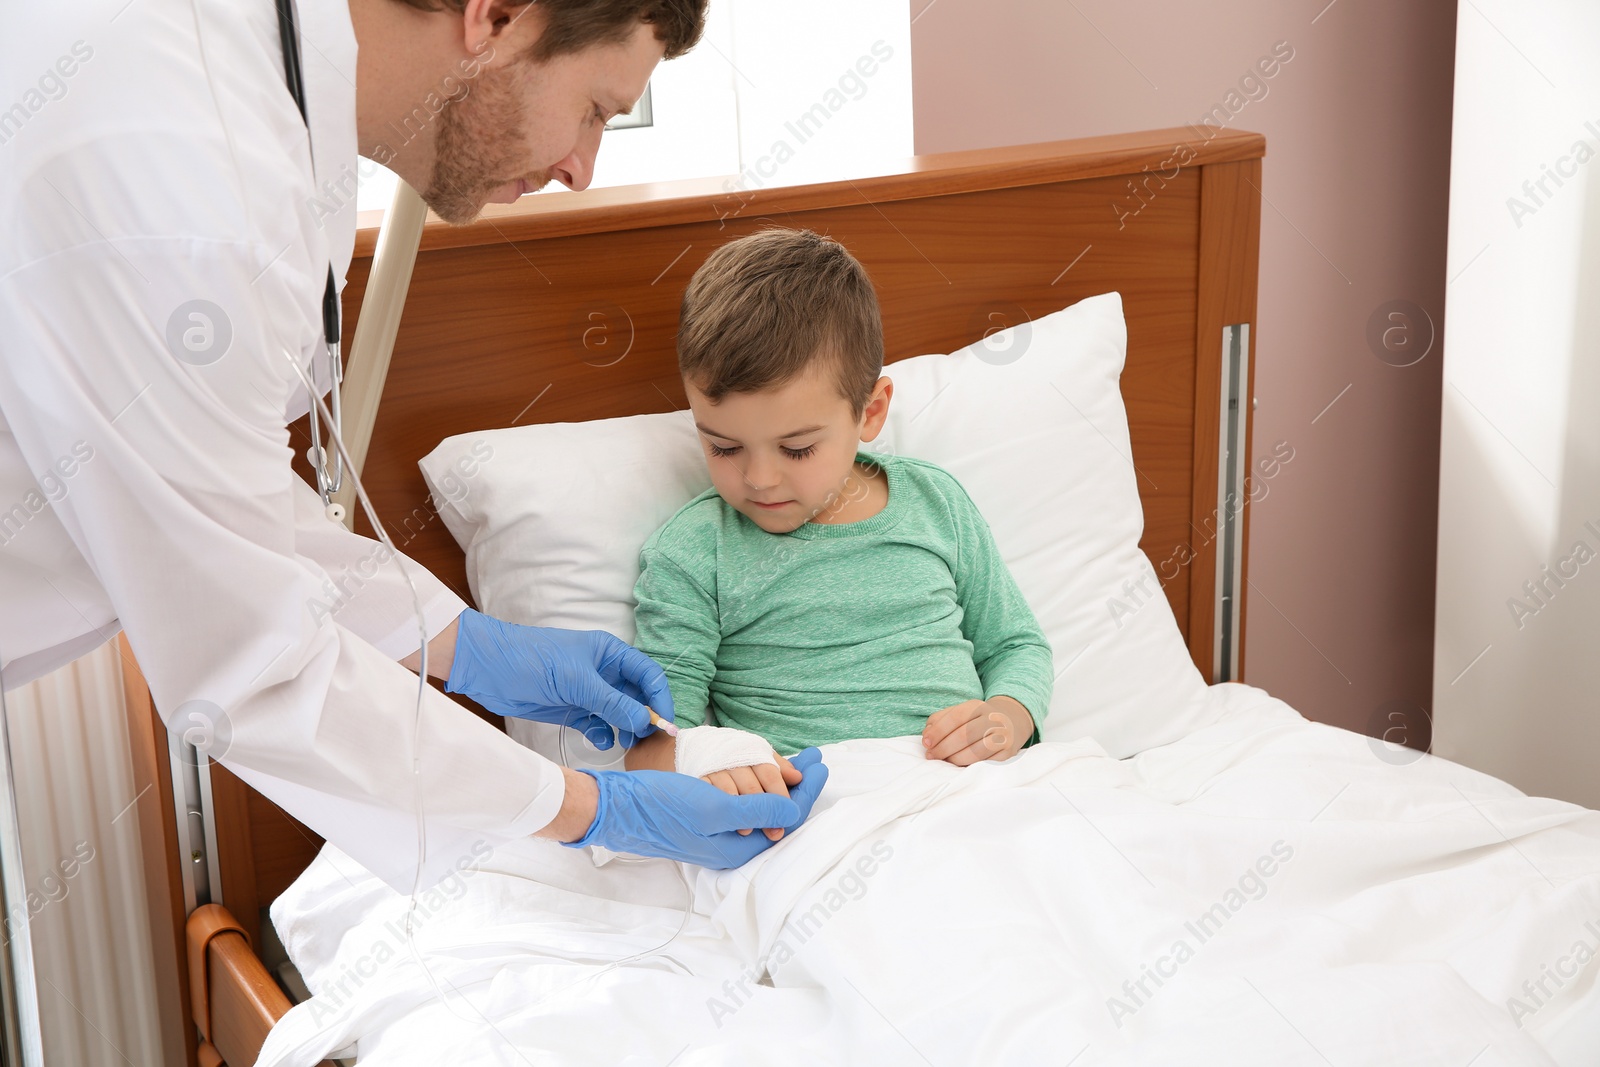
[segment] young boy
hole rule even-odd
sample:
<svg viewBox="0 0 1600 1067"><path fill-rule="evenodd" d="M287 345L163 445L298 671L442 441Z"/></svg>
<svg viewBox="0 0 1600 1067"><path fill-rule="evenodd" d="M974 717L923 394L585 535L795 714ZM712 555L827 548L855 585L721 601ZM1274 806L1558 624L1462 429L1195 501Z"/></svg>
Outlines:
<svg viewBox="0 0 1600 1067"><path fill-rule="evenodd" d="M926 756L960 765L1012 756L1036 737L1053 689L1051 650L973 503L954 477L929 462L859 452L884 426L894 387L882 370L883 342L876 296L864 268L839 243L811 232L774 228L732 242L717 250L695 274L683 298L678 344L681 373L714 485L682 508L644 544L636 589L637 647L664 665L680 727L703 724L709 703L718 725L751 731L783 753L837 740L921 734ZM730 793L783 792L799 778L781 758L703 776ZM629 752L628 768L674 769L675 740L658 731Z"/></svg>

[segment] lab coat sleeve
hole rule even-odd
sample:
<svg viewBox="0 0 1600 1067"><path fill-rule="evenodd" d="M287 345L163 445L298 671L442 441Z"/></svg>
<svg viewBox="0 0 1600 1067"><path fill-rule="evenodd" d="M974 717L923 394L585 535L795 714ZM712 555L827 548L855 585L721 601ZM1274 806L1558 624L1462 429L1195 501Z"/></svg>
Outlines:
<svg viewBox="0 0 1600 1067"><path fill-rule="evenodd" d="M348 611L320 612L328 571L303 551L295 507L304 487L292 470L285 401L301 382L292 362L316 351L322 278L310 257L287 255L263 241L152 235L109 239L65 223L39 237L60 242L1 277L0 406L30 468L43 472L64 455L92 453L54 507L71 538L109 594L163 719L333 844L402 891L428 884L489 848L545 827L558 811L564 794L562 771L426 685L396 663L380 626L347 627ZM62 195L88 203L92 193L57 173ZM387 583L355 592L351 609L370 591L373 604L395 588ZM418 875L419 836L428 847Z"/></svg>
<svg viewBox="0 0 1600 1067"><path fill-rule="evenodd" d="M327 577L319 598L309 607L314 616L329 617L378 648L388 658L399 660L418 650L421 640L414 605L420 602L425 634L430 641L468 606L462 597L431 573L402 554L397 561L382 542L353 533L341 523L330 520L318 494L310 485L298 480L292 486L295 505L297 551L320 567ZM400 536L391 529L390 536L399 546Z"/></svg>

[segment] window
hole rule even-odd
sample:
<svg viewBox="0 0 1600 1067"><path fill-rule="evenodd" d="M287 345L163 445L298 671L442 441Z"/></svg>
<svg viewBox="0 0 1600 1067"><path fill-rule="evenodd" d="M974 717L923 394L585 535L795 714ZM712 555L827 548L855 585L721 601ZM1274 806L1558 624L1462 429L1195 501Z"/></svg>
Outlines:
<svg viewBox="0 0 1600 1067"><path fill-rule="evenodd" d="M609 131L653 126L652 117L652 96L651 85L647 83L644 94L635 103L630 113L614 116L607 124L604 130Z"/></svg>

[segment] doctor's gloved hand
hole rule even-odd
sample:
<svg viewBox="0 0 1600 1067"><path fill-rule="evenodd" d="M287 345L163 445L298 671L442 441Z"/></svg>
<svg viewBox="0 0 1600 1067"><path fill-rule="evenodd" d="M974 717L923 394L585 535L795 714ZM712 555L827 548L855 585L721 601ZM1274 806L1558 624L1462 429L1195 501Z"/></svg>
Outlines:
<svg viewBox="0 0 1600 1067"><path fill-rule="evenodd" d="M597 812L588 833L568 846L600 845L613 851L678 860L714 869L738 867L774 844L763 834L740 835L739 830L777 828L792 832L806 819L829 774L816 747L799 753L791 762L804 775L786 798L767 792L735 797L700 779L666 771L581 771L594 777L600 786Z"/></svg>
<svg viewBox="0 0 1600 1067"><path fill-rule="evenodd" d="M497 714L573 727L601 749L612 747L611 726L616 728L623 747L631 748L639 738L653 732L646 705L670 722L673 718L672 698L664 671L654 660L609 633L522 626L466 609L461 613L453 660L445 691L464 694Z"/></svg>

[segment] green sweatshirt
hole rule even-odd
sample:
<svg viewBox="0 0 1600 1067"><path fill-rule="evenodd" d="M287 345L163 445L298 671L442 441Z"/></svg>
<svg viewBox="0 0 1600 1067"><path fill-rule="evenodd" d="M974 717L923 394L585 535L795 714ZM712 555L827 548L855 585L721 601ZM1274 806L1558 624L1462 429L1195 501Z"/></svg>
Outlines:
<svg viewBox="0 0 1600 1067"><path fill-rule="evenodd" d="M955 477L931 463L904 457L858 454L858 460L885 467L889 500L877 515L849 524L807 523L787 534L767 533L709 489L688 503L648 539L641 553L636 595L637 646L665 667L680 725L702 725L709 703L717 724L758 732L782 752L845 739L919 734L932 713L970 699L1008 695L1027 707L1037 725L1047 712L1054 679L1050 647L994 543L989 527Z"/></svg>

